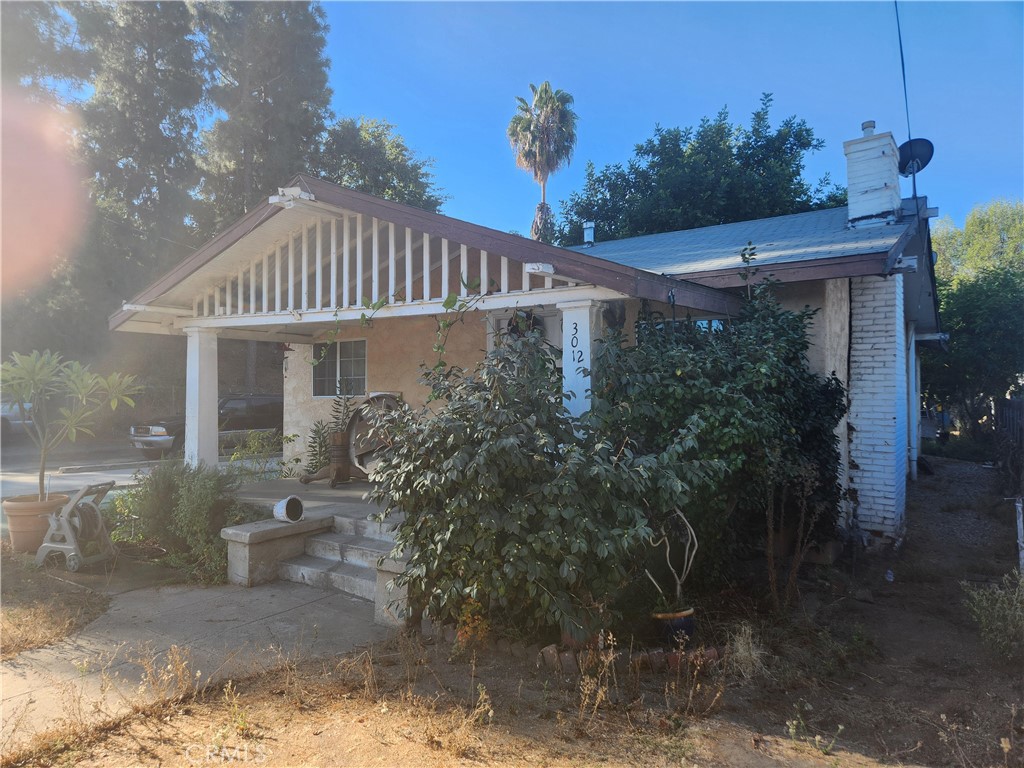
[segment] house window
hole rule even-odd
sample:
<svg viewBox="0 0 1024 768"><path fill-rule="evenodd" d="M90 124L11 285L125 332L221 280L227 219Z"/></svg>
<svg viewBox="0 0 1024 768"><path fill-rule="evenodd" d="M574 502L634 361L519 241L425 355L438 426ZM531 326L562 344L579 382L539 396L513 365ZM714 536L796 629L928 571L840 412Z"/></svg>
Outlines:
<svg viewBox="0 0 1024 768"><path fill-rule="evenodd" d="M366 340L359 340L314 344L313 397L333 397L340 391L351 396L361 396L366 394Z"/></svg>

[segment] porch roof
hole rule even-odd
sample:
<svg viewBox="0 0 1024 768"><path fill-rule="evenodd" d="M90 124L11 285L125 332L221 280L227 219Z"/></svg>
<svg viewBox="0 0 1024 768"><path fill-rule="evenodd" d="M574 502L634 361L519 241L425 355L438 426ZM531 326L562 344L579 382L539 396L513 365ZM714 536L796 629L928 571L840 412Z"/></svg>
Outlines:
<svg viewBox="0 0 1024 768"><path fill-rule="evenodd" d="M328 316L335 305L318 297L312 306L276 306L256 294L262 279L262 292L267 292L268 272L285 259L280 249L268 264L266 254L318 226L326 219L341 217L373 222L373 285L376 292L378 275L385 281L388 266L395 272L395 240L401 248L401 229L423 238L419 248L427 253L423 263L433 257L431 237L442 242L447 257L449 242L462 249L462 265L466 264L466 246L480 257L480 271L486 272L487 254L522 265L524 293L530 290L525 264L546 264L554 271L543 274L545 288L563 288L563 295L590 285L601 298L636 297L665 302L672 296L676 304L709 313L730 314L739 308L739 299L732 294L585 253L579 253L364 194L300 173L286 187L301 190L300 194L269 197L135 297L109 319L110 329L160 333L180 333L183 327L197 322L227 328L229 320L237 320L236 328L258 326L260 338L274 333L280 341L293 325L288 312L312 310ZM405 307L386 306L385 314L440 311L426 289L418 302L407 298ZM391 265L387 265L387 247L382 245L381 264L377 264L377 225L390 226ZM217 313L203 311L202 294L219 281ZM343 305L346 311L359 313L362 293L354 287L355 302ZM295 273L289 260L286 266L292 279L306 288L306 277ZM232 313L230 307L237 288L236 318L201 316ZM312 273L322 266L318 250L316 265L307 270L310 285L316 279ZM413 261L407 233L406 250L399 259ZM389 292L383 285L379 294L394 298L394 284ZM457 249L444 263L453 263L459 258ZM223 313L218 303L223 296L229 311ZM481 308L498 303L491 295ZM244 308L245 299L251 295L255 304ZM305 244L303 240L302 268L306 268ZM363 258L369 271L369 255ZM429 269L438 268L436 259ZM505 284L499 293L508 293Z"/></svg>

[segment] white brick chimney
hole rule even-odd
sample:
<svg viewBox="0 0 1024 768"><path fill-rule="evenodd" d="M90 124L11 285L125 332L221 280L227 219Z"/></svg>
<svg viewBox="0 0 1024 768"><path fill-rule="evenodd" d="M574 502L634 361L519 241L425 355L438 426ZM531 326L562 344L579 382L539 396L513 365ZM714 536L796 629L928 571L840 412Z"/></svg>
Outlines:
<svg viewBox="0 0 1024 768"><path fill-rule="evenodd" d="M850 226L859 227L883 225L895 221L901 208L901 200L899 180L899 157L898 148L890 132L874 134L875 121L867 121L862 124L863 137L844 142L844 151L847 159L848 219Z"/></svg>

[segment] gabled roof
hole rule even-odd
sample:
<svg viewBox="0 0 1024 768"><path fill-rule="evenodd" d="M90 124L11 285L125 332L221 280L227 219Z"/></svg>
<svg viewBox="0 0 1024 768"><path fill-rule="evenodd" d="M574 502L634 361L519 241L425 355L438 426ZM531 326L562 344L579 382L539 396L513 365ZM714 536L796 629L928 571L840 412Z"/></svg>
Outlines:
<svg viewBox="0 0 1024 768"><path fill-rule="evenodd" d="M579 253L351 190L304 174L297 174L286 186L298 188L312 197L310 202L326 211L346 211L373 217L437 237L465 244L518 262L551 264L560 276L632 296L666 302L672 294L677 304L724 314L737 310L740 303L736 297L711 288L653 273L646 270L608 260L592 253ZM150 305L182 310L190 309L194 285L213 269L229 275L240 259L247 260L246 243L252 243L257 250L289 228L288 220L296 214L271 202L269 198L255 207L132 299L130 305ZM113 330L121 327L137 313L135 309L124 309L111 315L108 326Z"/></svg>
<svg viewBox="0 0 1024 768"><path fill-rule="evenodd" d="M576 247L572 250L658 274L703 282L703 278L733 276L714 282L719 287L738 286L736 275L744 266L740 257L741 250L751 242L756 248L756 258L752 267L765 271L791 272L800 267L805 278L837 276L842 262L844 275L884 274L892 261L916 230L916 217L908 217L889 225L849 228L846 206L831 209L630 238ZM818 276L809 271L816 267L828 267Z"/></svg>

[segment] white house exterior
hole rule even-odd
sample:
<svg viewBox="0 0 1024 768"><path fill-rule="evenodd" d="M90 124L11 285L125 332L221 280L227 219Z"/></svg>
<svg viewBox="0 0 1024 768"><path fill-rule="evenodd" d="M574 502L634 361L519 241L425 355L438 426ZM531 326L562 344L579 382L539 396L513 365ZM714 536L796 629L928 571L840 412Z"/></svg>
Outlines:
<svg viewBox="0 0 1024 768"><path fill-rule="evenodd" d="M217 456L217 340L223 338L279 342L288 346L284 364L285 432L305 434L314 418L328 418L331 399L325 385L341 374L366 392L397 392L416 404L427 394L416 382L422 362L432 362L437 318L445 314L450 294L472 305L446 342L446 361L470 366L482 357L492 335L516 309L528 309L543 321L550 340L561 344L565 391L575 393L569 407L584 410L589 382L582 374L607 317L631 330L643 301L656 310L701 318L726 318L738 311L745 286L740 251L751 241L757 247L756 278L772 277L784 305L820 308L812 331L811 366L822 374L834 371L849 389L849 413L840 430L846 484L860 529L879 539L896 539L903 531L906 479L916 471L919 423L918 346L940 336L927 218L935 215L923 199L901 200L894 138L867 130L862 138L847 142L849 207L563 249L376 198L300 175L124 306L109 320L112 330L185 336L187 345L186 460L213 463Z"/></svg>

